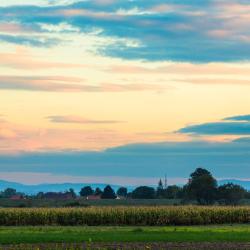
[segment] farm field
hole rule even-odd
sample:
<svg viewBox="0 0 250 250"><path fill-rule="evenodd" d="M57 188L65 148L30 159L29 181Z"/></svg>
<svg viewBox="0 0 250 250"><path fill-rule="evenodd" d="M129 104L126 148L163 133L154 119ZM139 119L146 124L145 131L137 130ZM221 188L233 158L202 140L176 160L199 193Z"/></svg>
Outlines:
<svg viewBox="0 0 250 250"><path fill-rule="evenodd" d="M110 249L223 249L250 249L249 239L250 239L250 207L182 206L142 207L97 207L75 208L0 208L0 250L33 249L39 250L46 249L60 250L83 249L97 249L101 250Z"/></svg>
<svg viewBox="0 0 250 250"><path fill-rule="evenodd" d="M250 223L250 207L218 207L186 206L167 206L163 207L98 207L76 208L0 208L0 226L52 226L56 225L61 226L156 226L179 225L204 225L227 224L246 224Z"/></svg>
<svg viewBox="0 0 250 250"><path fill-rule="evenodd" d="M64 242L68 243L87 242L249 242L250 234L250 226L246 225L227 225L225 226L188 226L172 227L174 226L166 227L59 227L55 226L39 227L0 227L0 244L40 243L57 243Z"/></svg>

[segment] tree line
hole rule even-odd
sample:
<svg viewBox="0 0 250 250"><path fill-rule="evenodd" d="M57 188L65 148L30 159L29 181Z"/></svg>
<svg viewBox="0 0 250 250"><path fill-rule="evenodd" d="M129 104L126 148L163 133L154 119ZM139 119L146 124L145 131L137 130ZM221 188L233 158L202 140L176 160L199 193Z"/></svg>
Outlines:
<svg viewBox="0 0 250 250"><path fill-rule="evenodd" d="M163 185L162 180L159 180L157 188L146 186L140 186L129 192L126 187L121 187L115 192L113 188L108 184L102 191L98 186L95 190L90 186L82 187L78 195L87 199L90 197L94 199L96 197L103 199L177 199L182 201L182 203L186 203L195 202L202 205L210 205L216 203L218 204L237 205L243 198L250 199L250 192L239 185L229 183L218 186L217 180L213 176L208 170L201 168L197 168L192 174L191 172L188 182L183 186L172 185L166 186ZM68 191L58 193L54 192L48 192L46 193L40 192L32 198L37 198L41 199L45 198L56 199L58 198L73 199L77 198L78 196L73 189L66 190ZM1 192L0 193L0 198L10 198L17 195L24 197L28 196L18 192L14 189L8 188Z"/></svg>
<svg viewBox="0 0 250 250"><path fill-rule="evenodd" d="M101 195L101 198L108 199L115 199L118 195L118 197L122 197L134 199L180 199L184 203L189 203L190 201L194 201L202 205L211 205L215 203L221 204L232 205L236 205L243 199L250 199L250 192L246 190L241 186L236 184L230 183L218 186L217 180L213 176L208 170L201 168L197 168L194 172L190 174L190 177L187 183L183 186L171 185L165 187L160 179L156 189L152 187L146 186L142 186L135 188L132 192L128 192L127 188L123 187L119 188L115 194L114 190L109 186L106 187L103 192L97 187L95 191L89 186L83 188L80 192L80 196L97 195Z"/></svg>

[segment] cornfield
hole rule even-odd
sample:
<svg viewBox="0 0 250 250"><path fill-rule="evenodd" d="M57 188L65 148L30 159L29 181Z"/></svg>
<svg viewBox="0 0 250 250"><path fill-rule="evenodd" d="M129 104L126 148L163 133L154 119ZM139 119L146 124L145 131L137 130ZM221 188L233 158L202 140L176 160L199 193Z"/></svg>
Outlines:
<svg viewBox="0 0 250 250"><path fill-rule="evenodd" d="M33 226L40 225L83 226L105 226L109 225L116 226L154 226L177 225L197 225L220 224L243 223L250 223L250 207L209 207L187 206L177 206L169 207L101 207L79 208L0 208L0 226Z"/></svg>

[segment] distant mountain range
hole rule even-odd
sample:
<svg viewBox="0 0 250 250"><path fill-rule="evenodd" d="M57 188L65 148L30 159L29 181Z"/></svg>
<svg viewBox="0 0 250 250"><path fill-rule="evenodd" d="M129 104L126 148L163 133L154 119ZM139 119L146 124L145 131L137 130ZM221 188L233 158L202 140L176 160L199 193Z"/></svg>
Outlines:
<svg viewBox="0 0 250 250"><path fill-rule="evenodd" d="M87 183L76 183L48 184L28 185L14 182L10 182L2 180L0 180L0 191L5 189L8 188L13 188L20 192L27 194L36 194L39 192L63 192L71 188L73 188L77 194L78 193L79 193L82 187L86 186L90 186L94 189L98 187L102 189L104 189L107 184L99 184L95 183L91 184ZM116 185L109 185L115 190L116 190L121 186ZM129 190L134 188L128 187Z"/></svg>
<svg viewBox="0 0 250 250"><path fill-rule="evenodd" d="M18 192L22 192L28 194L36 194L39 192L63 192L71 188L73 188L77 194L78 192L79 194L80 189L85 186L90 186L94 189L97 187L104 189L107 184L89 183L76 183L48 184L28 185L14 182L10 182L2 180L0 180L0 191L5 189L8 188L13 188L17 190ZM225 179L223 180L219 180L217 184L222 185L228 183L232 183L240 185L245 188L245 189L250 190L250 181L245 181L233 179ZM117 185L111 185L111 187L115 190L116 190L121 186ZM126 188L130 191L132 190L136 187L130 186Z"/></svg>

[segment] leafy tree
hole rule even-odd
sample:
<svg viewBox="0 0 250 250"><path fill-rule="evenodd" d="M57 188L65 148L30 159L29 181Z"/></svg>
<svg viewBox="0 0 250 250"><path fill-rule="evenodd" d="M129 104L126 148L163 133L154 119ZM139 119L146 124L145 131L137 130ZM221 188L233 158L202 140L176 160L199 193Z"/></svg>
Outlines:
<svg viewBox="0 0 250 250"><path fill-rule="evenodd" d="M195 199L197 200L199 204L207 204L205 205L211 204L215 201L216 197L217 186L217 182L210 172L205 169L199 168L197 168L190 176L189 182L186 186L187 196L188 194L189 199Z"/></svg>
<svg viewBox="0 0 250 250"><path fill-rule="evenodd" d="M243 198L250 199L250 191L247 191L246 189L245 193L245 197Z"/></svg>
<svg viewBox="0 0 250 250"><path fill-rule="evenodd" d="M156 197L156 193L154 188L146 186L139 186L141 187L137 187L132 193L132 198L135 199L154 199Z"/></svg>
<svg viewBox="0 0 250 250"><path fill-rule="evenodd" d="M39 192L38 194L37 192L36 198L41 199L44 197L44 193L43 192Z"/></svg>
<svg viewBox="0 0 250 250"><path fill-rule="evenodd" d="M170 187L169 185L165 191L164 197L168 199L175 199L182 198L182 190L183 192L182 188L176 185L171 185Z"/></svg>
<svg viewBox="0 0 250 250"><path fill-rule="evenodd" d="M128 191L126 187L120 187L117 191L117 195L120 196L127 197L127 195Z"/></svg>
<svg viewBox="0 0 250 250"><path fill-rule="evenodd" d="M246 190L242 187L238 185L236 185L232 183L228 183L223 185L218 188L218 198L223 201L224 201L225 204L230 205L237 205L241 199L243 199L246 194Z"/></svg>
<svg viewBox="0 0 250 250"><path fill-rule="evenodd" d="M95 189L94 195L98 196L102 194L103 193L101 189L98 187Z"/></svg>
<svg viewBox="0 0 250 250"><path fill-rule="evenodd" d="M69 192L72 196L72 198L76 198L77 196L73 188L71 188L70 187Z"/></svg>
<svg viewBox="0 0 250 250"><path fill-rule="evenodd" d="M2 193L2 197L7 198L13 197L12 196L17 194L16 189L10 188L6 188Z"/></svg>
<svg viewBox="0 0 250 250"><path fill-rule="evenodd" d="M158 183L157 192L157 197L162 198L163 197L165 192L164 193L164 189L163 184L161 178Z"/></svg>
<svg viewBox="0 0 250 250"><path fill-rule="evenodd" d="M112 186L108 185L104 188L104 190L101 196L102 199L115 199L116 197L116 195L114 191L111 187Z"/></svg>
<svg viewBox="0 0 250 250"><path fill-rule="evenodd" d="M91 195L93 195L94 192L92 188L90 187L92 186L87 186L83 187L80 191L80 196L85 197Z"/></svg>

